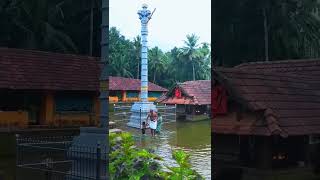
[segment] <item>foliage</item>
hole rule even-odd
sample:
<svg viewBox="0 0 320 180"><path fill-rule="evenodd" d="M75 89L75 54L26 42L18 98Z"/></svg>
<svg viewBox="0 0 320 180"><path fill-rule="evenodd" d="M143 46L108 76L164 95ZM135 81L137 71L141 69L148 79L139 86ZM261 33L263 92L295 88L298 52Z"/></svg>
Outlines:
<svg viewBox="0 0 320 180"><path fill-rule="evenodd" d="M190 165L188 161L189 161L189 155L182 151L183 150L178 150L173 152L173 157L177 162L179 166L177 167L167 167L167 168L172 171L168 173L167 174L166 178L169 179L183 179L181 180L188 179L204 179L194 170L192 170Z"/></svg>
<svg viewBox="0 0 320 180"><path fill-rule="evenodd" d="M0 3L0 46L15 48L32 49L64 53L74 53L90 55L89 53L91 24L90 14L93 14L92 32L93 48L93 56L100 56L100 45L101 5L101 1L94 0L90 1L84 0L34 0L30 1L20 0L2 0Z"/></svg>
<svg viewBox="0 0 320 180"><path fill-rule="evenodd" d="M187 39L185 42L185 46L180 48L176 47L168 52L164 52L158 47L153 47L148 50L149 80L159 85L169 88L173 86L177 82L182 82L190 80L207 80L211 78L211 72L210 70L211 66L210 45L207 43L198 43L199 38L194 34L190 35L187 35ZM141 57L141 39L138 35L133 41L125 38L115 27L111 27L109 31L109 64L111 64L109 74L113 76L118 76L139 78L139 72Z"/></svg>
<svg viewBox="0 0 320 180"><path fill-rule="evenodd" d="M320 57L320 34L319 1L315 0L260 0L248 0L230 1L232 0L220 1L214 0L213 3L213 28L214 58L214 64L220 66L234 66L244 62L257 61L265 61L265 31L267 32L269 59L274 60L310 58ZM263 26L266 19L266 28Z"/></svg>
<svg viewBox="0 0 320 180"><path fill-rule="evenodd" d="M101 1L95 0L90 1L86 0L34 0L30 1L20 0L1 0L0 5L0 47L31 49L63 53L73 53L100 57L101 23ZM149 77L150 81L165 87L169 88L177 82L182 82L190 80L210 79L210 67L211 63L210 54L210 48L208 44L205 45L198 42L199 38L195 35L188 35L185 43L185 47L175 48L168 52L164 52L158 47L149 48ZM141 38L138 36L131 40L125 38L114 26L109 29L109 74L113 76L119 76L136 78L140 78ZM92 39L90 35L92 32Z"/></svg>
<svg viewBox="0 0 320 180"><path fill-rule="evenodd" d="M144 149L139 149L134 146L134 142L133 138L130 133L119 133L121 134L110 133L109 136L110 143L109 166L110 179L128 179L132 180L149 179L155 179L178 180L192 180L203 179L198 173L190 168L189 159L189 155L181 151L173 151L173 157L177 162L179 166L177 167L167 167L169 170L169 172L164 171L158 161L162 161L162 158Z"/></svg>

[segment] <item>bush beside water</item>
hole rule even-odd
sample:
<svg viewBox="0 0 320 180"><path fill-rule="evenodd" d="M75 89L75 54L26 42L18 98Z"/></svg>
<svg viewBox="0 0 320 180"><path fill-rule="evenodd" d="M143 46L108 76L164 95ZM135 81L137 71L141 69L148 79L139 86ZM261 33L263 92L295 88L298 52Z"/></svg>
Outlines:
<svg viewBox="0 0 320 180"><path fill-rule="evenodd" d="M175 159L178 165L177 167L167 167L168 171L164 171L158 161L162 161L162 158L149 151L135 147L133 138L130 133L125 132L120 134L110 133L109 136L110 143L109 166L110 180L118 179L116 180L151 180L155 179L162 180L203 180L204 178L198 173L194 170L192 170L189 161L189 155L183 151L179 150L173 152L173 159Z"/></svg>

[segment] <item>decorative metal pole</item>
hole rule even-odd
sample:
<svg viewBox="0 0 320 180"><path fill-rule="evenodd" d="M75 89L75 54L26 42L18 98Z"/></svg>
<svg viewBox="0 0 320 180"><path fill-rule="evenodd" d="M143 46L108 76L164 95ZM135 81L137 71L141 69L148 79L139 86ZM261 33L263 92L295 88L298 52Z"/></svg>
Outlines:
<svg viewBox="0 0 320 180"><path fill-rule="evenodd" d="M143 9L138 11L139 18L141 21L141 46L142 44L141 51L141 93L140 97L142 102L147 102L148 100L148 49L147 42L148 30L147 28L148 22L151 18L151 14L150 10L147 9L147 5L145 4L143 4L142 8Z"/></svg>
<svg viewBox="0 0 320 180"><path fill-rule="evenodd" d="M147 26L150 19L154 11L152 13L146 8L148 8L146 4L142 4L142 10L138 11L139 18L141 22L141 46L142 44L141 51L141 86L140 101L133 104L131 108L131 113L130 120L127 125L131 127L140 128L141 128L141 122L145 122L147 115L150 110L151 109L155 111L157 111L156 107L153 103L148 101L148 50L147 41L148 31Z"/></svg>

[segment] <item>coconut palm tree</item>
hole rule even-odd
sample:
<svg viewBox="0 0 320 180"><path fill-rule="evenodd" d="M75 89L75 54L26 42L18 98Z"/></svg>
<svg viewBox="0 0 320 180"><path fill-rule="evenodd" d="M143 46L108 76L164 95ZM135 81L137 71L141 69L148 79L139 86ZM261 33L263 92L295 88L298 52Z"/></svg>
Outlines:
<svg viewBox="0 0 320 180"><path fill-rule="evenodd" d="M151 71L152 73L153 71L153 83L157 82L156 81L156 77L157 73L159 73L163 72L166 66L167 61L166 57L162 51L161 51L157 46L149 50L148 55L149 66Z"/></svg>
<svg viewBox="0 0 320 180"><path fill-rule="evenodd" d="M267 1L261 0L241 0L236 2L230 1L214 1L214 8L213 31L213 40L215 43L215 59L218 64L228 66L233 66L248 61L256 61L305 58L316 57L320 55L320 34L319 30L320 24L319 20L315 11L319 9L319 1L309 0L302 1L292 0L271 0Z"/></svg>
<svg viewBox="0 0 320 180"><path fill-rule="evenodd" d="M141 38L138 34L137 38L136 36L133 41L134 53L135 58L134 59L137 63L137 74L136 76L138 80L139 78L140 67L141 55Z"/></svg>
<svg viewBox="0 0 320 180"><path fill-rule="evenodd" d="M187 39L185 42L184 40L185 46L180 49L182 50L180 56L184 58L185 58L187 64L189 64L189 62L192 66L192 76L193 80L196 80L195 73L195 66L197 62L196 60L199 59L199 58L201 55L198 48L199 44L198 43L199 37L194 34L190 34L192 35L186 35Z"/></svg>
<svg viewBox="0 0 320 180"><path fill-rule="evenodd" d="M14 42L18 42L19 43L18 47L21 47L33 49L47 50L67 52L77 52L77 48L70 36L63 32L59 27L63 26L63 21L64 15L61 6L63 2L43 0L36 0L30 1L18 0L16 1L11 1L14 5L16 14L11 20L15 29L15 31L20 32L19 36L12 36Z"/></svg>

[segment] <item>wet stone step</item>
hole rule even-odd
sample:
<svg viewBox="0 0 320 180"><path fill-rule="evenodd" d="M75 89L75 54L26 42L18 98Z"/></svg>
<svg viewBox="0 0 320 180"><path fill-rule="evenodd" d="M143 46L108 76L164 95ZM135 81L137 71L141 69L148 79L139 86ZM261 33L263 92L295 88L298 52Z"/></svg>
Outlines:
<svg viewBox="0 0 320 180"><path fill-rule="evenodd" d="M110 130L111 128L115 128L116 123L112 121L109 121L109 126Z"/></svg>
<svg viewBox="0 0 320 180"><path fill-rule="evenodd" d="M121 129L117 129L113 128L115 129L109 129L109 133L121 133L123 131Z"/></svg>

